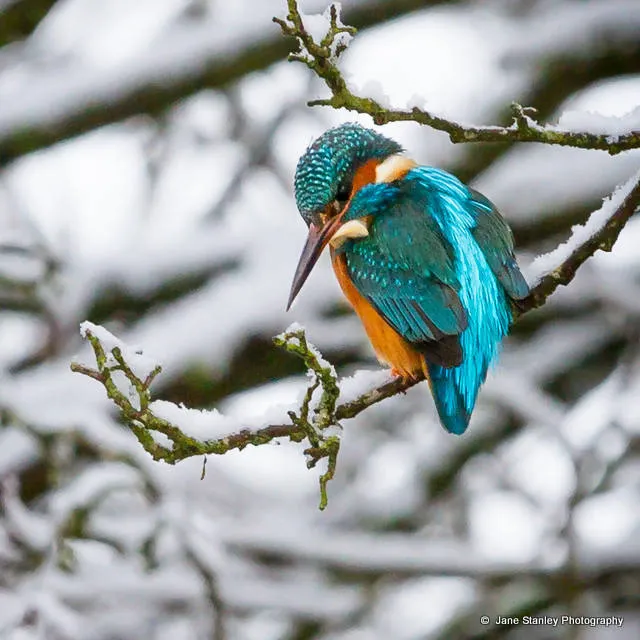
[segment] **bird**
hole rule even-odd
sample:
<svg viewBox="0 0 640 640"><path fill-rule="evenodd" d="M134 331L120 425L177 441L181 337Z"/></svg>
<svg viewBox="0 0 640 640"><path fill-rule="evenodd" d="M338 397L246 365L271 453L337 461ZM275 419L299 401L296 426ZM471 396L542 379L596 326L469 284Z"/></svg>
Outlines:
<svg viewBox="0 0 640 640"><path fill-rule="evenodd" d="M378 132L356 123L345 123L323 133L309 145L297 164L294 180L295 201L300 214L308 228L308 235L296 269L287 306L288 311L324 249L329 246L333 269L345 297L359 317L379 361L391 367L392 374L407 380L427 379L442 426L452 434L461 435L467 429L480 387L498 356L500 344L510 329L518 302L529 294L529 287L514 257L514 241L511 229L491 201L447 171L420 164L408 157L400 144Z"/></svg>

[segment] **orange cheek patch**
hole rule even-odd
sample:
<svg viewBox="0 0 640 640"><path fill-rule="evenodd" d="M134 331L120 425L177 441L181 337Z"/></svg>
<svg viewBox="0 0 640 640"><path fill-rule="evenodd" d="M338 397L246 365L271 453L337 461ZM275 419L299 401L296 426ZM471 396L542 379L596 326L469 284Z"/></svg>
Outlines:
<svg viewBox="0 0 640 640"><path fill-rule="evenodd" d="M372 183L376 181L376 169L379 163L379 161L375 159L366 162L361 166L359 167L354 176L352 184L351 197L360 189L367 184Z"/></svg>

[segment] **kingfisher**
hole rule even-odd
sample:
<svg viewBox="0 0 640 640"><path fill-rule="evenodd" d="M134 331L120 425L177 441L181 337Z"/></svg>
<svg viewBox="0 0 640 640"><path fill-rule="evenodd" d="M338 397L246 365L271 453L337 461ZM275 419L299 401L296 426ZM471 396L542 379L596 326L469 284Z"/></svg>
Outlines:
<svg viewBox="0 0 640 640"><path fill-rule="evenodd" d="M329 245L333 269L345 297L356 312L379 360L392 368L392 375L414 380L423 376L428 380L441 423L448 432L459 435L466 431L480 388L513 321L516 303L527 296L530 290L515 260L513 233L494 205L484 196L442 169L420 165L405 155L399 143L357 123L346 123L325 132L310 145L297 164L294 183L296 204L309 232L293 279L287 311L298 294L323 250Z"/></svg>

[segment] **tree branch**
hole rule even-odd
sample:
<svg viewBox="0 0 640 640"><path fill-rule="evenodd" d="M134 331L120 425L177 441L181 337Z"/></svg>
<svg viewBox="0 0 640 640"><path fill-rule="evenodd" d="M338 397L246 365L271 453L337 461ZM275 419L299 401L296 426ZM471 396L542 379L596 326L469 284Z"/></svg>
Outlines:
<svg viewBox="0 0 640 640"><path fill-rule="evenodd" d="M368 391L353 401L339 404L340 388L335 370L307 340L303 329L293 326L274 340L275 344L303 360L311 380L298 411L288 411L289 422L255 429L247 428L217 439L203 440L187 435L184 429L161 417L151 400L150 385L160 372L160 366L154 367L144 378L136 374L123 355L122 346L117 342L106 349L103 342L113 342L113 337L102 329L86 323L83 327L83 335L92 345L97 369L76 363L71 364L72 370L97 380L105 387L108 396L118 407L124 420L145 450L156 460L163 460L170 464L198 455L221 454L250 445L259 446L281 437L294 442L306 442L307 467L312 468L322 459L327 458L327 470L320 478L320 509L327 505L327 484L334 476L340 444L340 438L329 430L339 426L341 421L355 417L372 405L408 389L424 379L421 375L409 380L397 378ZM599 249L610 251L624 226L640 205L640 173L611 196L598 211L593 213L584 227L576 227L567 243L539 260L550 265L513 312L516 317L543 305L556 288L571 282L580 266ZM331 6L326 16L329 24L327 35L318 43L314 42L304 25L295 0L288 0L289 9L288 22L276 19L285 34L295 36L301 45L301 52L295 55L323 78L336 97L342 94L364 103L374 113L379 106L371 100L352 97L335 63L354 30L341 24L338 8ZM606 148L611 154L620 151L618 144L638 144L639 132L613 142L605 135L606 145L601 147L596 134L576 134L543 128L533 122L520 106L514 109L515 123L509 128L467 128L436 117L436 124L455 138L457 130L464 140L481 140L485 136L513 136L520 141L529 140L589 148ZM124 376L129 385L128 391L121 390L114 378L116 371ZM414 110L410 119L420 121L420 113ZM154 433L165 437L160 443Z"/></svg>
<svg viewBox="0 0 640 640"><path fill-rule="evenodd" d="M33 89L22 87L15 95L7 96L0 107L0 166L5 166L19 157L70 138L137 115L162 113L179 101L199 91L228 87L252 72L265 69L287 57L292 44L278 34L268 35L245 33L229 41L227 46L216 46L218 32L215 24L194 24L186 34L181 28L163 38L163 47L154 51L149 59L142 58L129 64L125 70L118 68L111 74L66 74L71 82L61 82L60 69L31 79ZM429 6L448 4L451 0L367 0L354 3L344 12L348 20L362 29L374 26ZM27 35L29 22L17 28L11 27L4 41ZM17 5L30 4L46 7L52 0L23 0ZM46 108L42 108L42 95L46 87ZM34 26L40 15L34 15Z"/></svg>
<svg viewBox="0 0 640 640"><path fill-rule="evenodd" d="M334 476L340 444L340 438L329 431L329 427L340 427L340 422L355 417L374 404L405 391L423 380L422 375L412 379L395 378L368 391L352 401L339 404L340 388L335 370L307 340L303 329L293 327L274 339L275 344L303 360L311 379L299 410L288 412L289 423L275 424L257 429L244 429L217 439L201 440L187 435L181 428L158 415L151 401L150 386L161 371L159 366L154 367L144 378L134 372L131 365L124 358L122 348L118 343L106 350L102 342L113 338L102 329L86 323L83 327L83 335L91 344L97 365L95 369L73 362L70 369L100 382L104 386L108 396L120 410L123 419L143 447L154 459L173 464L194 456L221 455L235 449L241 450L250 445L259 446L281 438L310 444L305 450L308 468L313 468L322 458L327 458L327 471L320 476L321 510L327 506L327 484ZM567 245L556 250L568 253L558 265L542 276L526 298L519 302L515 314L520 315L543 305L548 297L560 286L570 283L580 266L599 249L610 251L624 226L640 205L640 174L617 191L601 210L593 214L587 226L575 228ZM121 372L130 385L129 393L121 390L114 378L114 372ZM153 436L154 432L164 435L170 444L160 444ZM96 335L96 330L104 332L103 336ZM581 242L575 241L585 235ZM546 259L553 258L553 252Z"/></svg>
<svg viewBox="0 0 640 640"><path fill-rule="evenodd" d="M425 125L448 134L453 143L474 142L534 142L587 149L605 150L612 155L631 149L640 148L640 131L633 131L615 136L595 133L561 130L553 126L542 126L533 119L534 109L524 107L516 103L511 104L513 122L509 127L491 126L469 126L449 120L417 107L407 110L388 109L372 98L356 96L349 89L337 65L337 59L345 47L342 43L344 33L354 34L355 29L341 24L338 18L331 21L328 31L319 44L306 29L296 0L287 0L289 13L286 20L273 19L280 26L284 35L294 37L298 40L299 52L290 55L290 60L302 62L324 81L332 94L330 98L309 101L309 106L329 106L337 109L342 108L371 116L375 124L380 125L400 121L410 121ZM336 5L331 5L332 14L339 14Z"/></svg>
<svg viewBox="0 0 640 640"><path fill-rule="evenodd" d="M32 34L56 3L56 0L19 0L9 5L5 10L0 13L0 48L8 44L25 39Z"/></svg>
<svg viewBox="0 0 640 640"><path fill-rule="evenodd" d="M565 286L571 282L580 266L589 258L599 250L610 252L627 222L640 206L640 174L638 174L623 187L617 190L609 204L617 196L623 200L609 215L605 215L599 227L591 231L588 227L600 213L607 214L607 201L598 212L594 212L585 226L574 228L571 238L564 246L559 247L556 251L561 251L574 245L572 241L578 234L586 234L585 239L580 243L575 243L575 247L560 261L558 265L540 278L527 297L518 303L518 310L520 314L542 306L550 295L560 286ZM542 256L546 260L550 256Z"/></svg>

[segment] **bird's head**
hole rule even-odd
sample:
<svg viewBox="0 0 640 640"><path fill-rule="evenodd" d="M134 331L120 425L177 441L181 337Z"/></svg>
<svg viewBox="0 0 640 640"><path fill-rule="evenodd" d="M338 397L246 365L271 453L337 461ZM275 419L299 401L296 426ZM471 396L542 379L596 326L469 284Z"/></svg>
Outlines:
<svg viewBox="0 0 640 640"><path fill-rule="evenodd" d="M314 141L299 160L296 171L294 183L296 201L299 211L309 230L308 238L302 252L294 278L287 308L289 308L303 285L323 250L329 242L364 236L367 228L357 220L344 220L353 195L366 184L384 181L391 175L387 172L381 173L379 167L402 151L402 147L398 143L356 123L347 123L327 131Z"/></svg>

